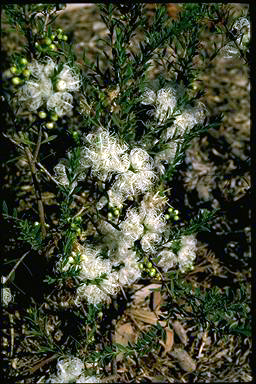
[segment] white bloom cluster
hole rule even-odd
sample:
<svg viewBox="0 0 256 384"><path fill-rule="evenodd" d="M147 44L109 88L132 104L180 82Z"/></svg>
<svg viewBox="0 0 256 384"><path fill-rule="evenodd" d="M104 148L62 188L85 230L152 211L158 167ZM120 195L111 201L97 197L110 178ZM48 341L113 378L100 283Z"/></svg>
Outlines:
<svg viewBox="0 0 256 384"><path fill-rule="evenodd" d="M68 65L64 64L63 68L57 76L55 88L53 82L53 78L57 69L56 63L50 58L48 58L46 63L44 64L34 60L28 65L28 69L31 73L31 79L26 81L26 83L18 90L17 95L18 102L23 102L23 106L36 113L41 106L46 106L47 110L55 111L58 116L62 116L71 113L73 100L73 96L69 92L78 91L80 82L79 77Z"/></svg>
<svg viewBox="0 0 256 384"><path fill-rule="evenodd" d="M119 141L106 130L101 128L95 133L91 133L87 135L86 139L90 145L85 147L84 146L81 156L81 162L84 167L92 167L92 174L99 178L100 180L105 181L113 173L119 173L127 171L129 167L130 163L128 156L125 152L127 151L128 147L127 145Z"/></svg>
<svg viewBox="0 0 256 384"><path fill-rule="evenodd" d="M143 94L141 103L147 105L153 105L155 108L154 115L157 120L162 123L171 117L177 102L175 89L171 87L166 87L168 88L163 88L157 91L156 92L152 90L147 88Z"/></svg>
<svg viewBox="0 0 256 384"><path fill-rule="evenodd" d="M174 268L178 265L181 272L184 272L191 268L196 257L196 240L195 236L192 235L188 236L181 236L181 245L180 249L176 255L172 250L167 247L161 251L158 255L159 261L158 266L162 268L164 272L167 272L169 269ZM168 245L171 246L171 243Z"/></svg>
<svg viewBox="0 0 256 384"><path fill-rule="evenodd" d="M2 302L3 306L8 306L9 304L12 300L12 296L10 288L6 287L3 287L2 290L1 294L2 298ZM3 284L5 283L7 278L4 276L2 276L1 279L1 283Z"/></svg>
<svg viewBox="0 0 256 384"><path fill-rule="evenodd" d="M191 268L196 257L196 239L194 235L191 235L187 236L182 236L181 241L181 248L178 253L178 261L180 270L183 272Z"/></svg>
<svg viewBox="0 0 256 384"><path fill-rule="evenodd" d="M83 362L78 358L74 357L70 357L58 361L57 366L57 375L54 375L45 382L50 383L67 383L71 382L80 383L101 383L100 379L95 376L86 376L83 372L85 368Z"/></svg>
<svg viewBox="0 0 256 384"><path fill-rule="evenodd" d="M236 38L235 42L233 41L230 42L221 49L221 54L222 52L223 57L228 58L239 56L239 49L243 51L245 51L250 40L250 24L249 20L245 17L240 17L242 18L237 19L233 25L232 30L236 34Z"/></svg>
<svg viewBox="0 0 256 384"><path fill-rule="evenodd" d="M95 133L88 134L86 138L89 145L82 149L81 163L84 168L91 167L91 172L102 181L105 181L114 174L116 174L114 183L108 192L110 205L115 206L121 206L124 200L133 195L147 191L152 185L152 183L156 176L153 171L153 161L145 150L138 148L132 149L128 154L128 146L113 136L106 130L101 128Z"/></svg>

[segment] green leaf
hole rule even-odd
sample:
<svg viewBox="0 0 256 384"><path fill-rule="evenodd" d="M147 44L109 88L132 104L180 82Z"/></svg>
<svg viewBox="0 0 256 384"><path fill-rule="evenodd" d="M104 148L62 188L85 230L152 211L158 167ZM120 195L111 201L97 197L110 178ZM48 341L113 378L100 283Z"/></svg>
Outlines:
<svg viewBox="0 0 256 384"><path fill-rule="evenodd" d="M3 201L2 206L2 208L3 214L8 216L8 207L5 201Z"/></svg>

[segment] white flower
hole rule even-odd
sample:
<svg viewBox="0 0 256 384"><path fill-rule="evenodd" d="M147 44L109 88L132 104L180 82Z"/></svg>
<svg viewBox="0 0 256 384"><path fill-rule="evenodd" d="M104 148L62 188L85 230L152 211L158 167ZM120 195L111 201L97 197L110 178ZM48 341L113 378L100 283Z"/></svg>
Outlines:
<svg viewBox="0 0 256 384"><path fill-rule="evenodd" d="M8 306L9 304L12 300L12 298L11 289L7 287L3 287L2 290L1 295L2 293L2 302L4 306ZM1 283L4 284L5 284L5 283L7 279L5 276L2 276L1 279Z"/></svg>
<svg viewBox="0 0 256 384"><path fill-rule="evenodd" d="M91 304L96 305L100 303L104 303L105 302L110 303L111 299L109 295L107 294L97 286L92 284L89 285L83 284L76 291L77 296L75 300L75 305L80 305L81 301L85 299Z"/></svg>
<svg viewBox="0 0 256 384"><path fill-rule="evenodd" d="M33 112L36 112L48 99L52 95L53 89L52 83L50 79L43 77L41 82L29 80L19 89L17 93L17 97L20 102L25 102L24 106Z"/></svg>
<svg viewBox="0 0 256 384"><path fill-rule="evenodd" d="M147 232L142 238L140 242L143 250L145 252L154 252L155 250L155 246L161 242L162 238L163 237L159 234L154 232Z"/></svg>
<svg viewBox="0 0 256 384"><path fill-rule="evenodd" d="M129 253L131 254L126 254L126 258L124 260L125 264L123 268L122 268L118 271L119 277L119 281L121 285L130 285L132 284L141 277L141 271L139 268L138 263L136 257L136 253L134 252Z"/></svg>
<svg viewBox="0 0 256 384"><path fill-rule="evenodd" d="M139 171L148 170L152 168L152 166L150 162L150 157L146 151L140 148L135 148L131 150L130 155L130 159L131 165L135 171Z"/></svg>
<svg viewBox="0 0 256 384"><path fill-rule="evenodd" d="M158 266L162 268L164 272L166 272L170 269L175 267L177 263L177 256L175 253L168 249L164 249L166 250L162 250L157 256L161 258L159 262L158 261Z"/></svg>
<svg viewBox="0 0 256 384"><path fill-rule="evenodd" d="M161 123L162 123L172 116L173 111L177 103L176 92L172 87L167 87L159 90L155 92L149 89L146 89L142 97L142 104L151 105L155 106L155 110L154 114L156 119Z"/></svg>
<svg viewBox="0 0 256 384"><path fill-rule="evenodd" d="M98 257L100 253L100 249L96 250L93 249L88 247L80 247L80 265L79 265L81 269L79 277L83 280L89 279L92 280L96 278L105 273L108 274L111 272L111 264L109 260L107 259L103 260Z"/></svg>
<svg viewBox="0 0 256 384"><path fill-rule="evenodd" d="M67 91L71 92L79 90L80 84L79 76L76 74L74 72L69 66L65 64L63 67L62 71L60 72L58 76L58 80L56 84L56 89L59 91Z"/></svg>
<svg viewBox="0 0 256 384"><path fill-rule="evenodd" d="M247 50L247 46L250 40L250 23L248 19L244 17L240 17L242 18L237 19L235 23L233 24L232 31L230 31L236 33L236 37L235 41L231 41L222 48L221 51L222 55L226 58L230 58L235 57L240 55L239 49L243 51Z"/></svg>
<svg viewBox="0 0 256 384"><path fill-rule="evenodd" d="M182 272L184 272L190 268L191 268L196 257L196 238L192 235L188 236L183 236L181 239L181 248L178 253L178 259L179 267Z"/></svg>
<svg viewBox="0 0 256 384"><path fill-rule="evenodd" d="M73 106L72 104L73 102L73 98L71 94L67 92L56 92L51 95L51 96L47 101L47 109L50 110L54 110L58 116L69 115L71 114Z"/></svg>
<svg viewBox="0 0 256 384"><path fill-rule="evenodd" d="M133 208L132 208L127 211L125 220L120 224L120 227L122 231L126 236L130 236L134 241L140 238L143 233L144 229L143 225L140 223L141 219L141 218L137 211Z"/></svg>
<svg viewBox="0 0 256 384"><path fill-rule="evenodd" d="M107 177L113 173L117 173L124 172L129 169L130 162L128 156L125 152L128 147L126 144L120 142L106 130L100 129L94 134L89 134L86 138L89 143L89 145L83 149L82 154L81 162L84 167L92 167L92 174L93 174L103 181L106 181Z"/></svg>

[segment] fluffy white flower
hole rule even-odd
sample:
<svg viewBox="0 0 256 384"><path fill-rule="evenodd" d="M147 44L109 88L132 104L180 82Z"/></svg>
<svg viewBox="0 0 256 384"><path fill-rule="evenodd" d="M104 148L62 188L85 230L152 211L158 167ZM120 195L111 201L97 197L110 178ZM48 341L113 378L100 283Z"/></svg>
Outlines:
<svg viewBox="0 0 256 384"><path fill-rule="evenodd" d="M47 101L47 109L50 110L54 110L58 116L69 115L71 114L73 106L72 104L73 102L73 98L71 94L67 92L56 92L51 95Z"/></svg>
<svg viewBox="0 0 256 384"><path fill-rule="evenodd" d="M155 246L161 242L162 238L163 237L159 234L154 232L147 232L142 238L140 242L141 244L141 246L144 252L154 252L155 250Z"/></svg>
<svg viewBox="0 0 256 384"><path fill-rule="evenodd" d="M20 102L24 102L23 106L29 109L30 111L35 112L51 97L53 90L52 81L44 76L39 82L31 80L27 81L17 92L17 97Z"/></svg>
<svg viewBox="0 0 256 384"><path fill-rule="evenodd" d="M168 249L164 249L166 250L162 250L157 256L161 258L159 262L158 261L158 266L162 268L164 272L166 272L170 269L175 267L177 263L177 256L175 253Z"/></svg>
<svg viewBox="0 0 256 384"><path fill-rule="evenodd" d="M104 182L110 174L115 173L125 172L130 167L130 162L128 156L125 152L128 148L126 144L120 142L106 130L100 129L94 134L89 134L86 138L89 143L89 145L85 147L82 152L82 157L81 159L83 166L92 168L92 173L96 176Z"/></svg>
<svg viewBox="0 0 256 384"><path fill-rule="evenodd" d="M134 252L129 254L131 255L126 255L126 258L124 259L125 263L125 266L118 271L120 284L123 285L130 285L132 284L141 277L141 271L139 268L138 263L136 257L136 253Z"/></svg>
<svg viewBox="0 0 256 384"><path fill-rule="evenodd" d="M163 88L155 92L153 90L147 89L145 91L142 97L142 104L151 105L155 106L155 110L154 114L156 119L161 123L165 121L169 118L170 118L177 103L176 92L172 87L166 87L168 88Z"/></svg>
<svg viewBox="0 0 256 384"><path fill-rule="evenodd" d="M93 376L87 376L83 373L85 366L84 368L84 363L78 358L74 357L70 357L58 361L57 366L57 375L52 376L47 382L52 383L67 383L71 382L82 383L99 383L100 381L97 377Z"/></svg>
<svg viewBox="0 0 256 384"><path fill-rule="evenodd" d="M183 236L181 239L181 248L178 253L178 259L179 267L182 272L184 272L190 268L191 268L196 257L196 238L192 235L188 236Z"/></svg>
<svg viewBox="0 0 256 384"><path fill-rule="evenodd" d="M79 90L80 84L79 76L76 74L74 72L69 66L65 64L62 70L59 74L57 78L56 89L59 91L67 91L71 92Z"/></svg>
<svg viewBox="0 0 256 384"><path fill-rule="evenodd" d="M92 280L98 277L104 273L109 274L111 271L111 264L109 260L107 259L103 260L98 257L100 253L100 250L95 250L91 248L87 247L81 247L82 252L80 252L80 265L79 265L81 269L79 277L83 280L89 279Z"/></svg>
<svg viewBox="0 0 256 384"><path fill-rule="evenodd" d="M75 300L75 304L79 306L82 300L87 300L89 304L97 305L97 304L106 302L109 303L111 302L111 297L98 287L98 286L90 284L91 285L82 284L77 290L76 292L77 296Z"/></svg>
<svg viewBox="0 0 256 384"><path fill-rule="evenodd" d="M131 150L130 155L130 160L132 168L136 171L140 171L152 169L152 166L150 160L151 160L149 154L144 150L140 148L135 148Z"/></svg>
<svg viewBox="0 0 256 384"><path fill-rule="evenodd" d="M144 229L143 225L140 223L141 219L141 218L138 212L133 208L132 208L127 211L125 220L120 224L120 227L122 231L126 236L130 236L134 241L140 238L143 233Z"/></svg>

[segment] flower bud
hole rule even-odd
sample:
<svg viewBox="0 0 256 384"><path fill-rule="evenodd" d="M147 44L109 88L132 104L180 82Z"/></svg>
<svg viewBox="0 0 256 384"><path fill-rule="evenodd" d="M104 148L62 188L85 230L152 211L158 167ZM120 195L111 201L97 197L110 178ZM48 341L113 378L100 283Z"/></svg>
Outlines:
<svg viewBox="0 0 256 384"><path fill-rule="evenodd" d="M63 32L64 31L60 28L59 28L55 31L59 34L62 34Z"/></svg>
<svg viewBox="0 0 256 384"><path fill-rule="evenodd" d="M54 44L50 44L49 47L52 51L56 51L57 49L56 45Z"/></svg>
<svg viewBox="0 0 256 384"><path fill-rule="evenodd" d="M58 34L57 37L59 40L62 40L63 36L62 34Z"/></svg>
<svg viewBox="0 0 256 384"><path fill-rule="evenodd" d="M28 64L28 62L26 58L22 57L23 58L20 58L19 62L20 60L20 64L24 65Z"/></svg>
<svg viewBox="0 0 256 384"><path fill-rule="evenodd" d="M53 33L50 37L52 41L55 39L55 35Z"/></svg>
<svg viewBox="0 0 256 384"><path fill-rule="evenodd" d="M63 41L67 41L68 40L68 36L67 35L63 35L62 38Z"/></svg>
<svg viewBox="0 0 256 384"><path fill-rule="evenodd" d="M55 122L56 121L58 120L58 115L56 113L52 113L50 117L51 120Z"/></svg>
<svg viewBox="0 0 256 384"><path fill-rule="evenodd" d="M46 112L42 111L39 111L38 114L38 116L42 119L46 118L47 115Z"/></svg>
<svg viewBox="0 0 256 384"><path fill-rule="evenodd" d="M12 83L15 85L19 85L21 83L21 79L19 77L16 77L12 78Z"/></svg>
<svg viewBox="0 0 256 384"><path fill-rule="evenodd" d="M55 128L54 127L54 123L53 122L50 122L46 123L46 128L51 129Z"/></svg>
<svg viewBox="0 0 256 384"><path fill-rule="evenodd" d="M169 207L168 210L169 213L172 213L173 212L173 208L171 207Z"/></svg>
<svg viewBox="0 0 256 384"><path fill-rule="evenodd" d="M110 220L113 216L111 212L108 212L108 217Z"/></svg>
<svg viewBox="0 0 256 384"><path fill-rule="evenodd" d="M24 77L28 77L27 78L29 77L31 72L29 71L31 70L25 69L24 69L22 73Z"/></svg>
<svg viewBox="0 0 256 384"><path fill-rule="evenodd" d="M170 215L169 214L165 214L165 216L164 216L166 220L169 220L170 219Z"/></svg>
<svg viewBox="0 0 256 384"><path fill-rule="evenodd" d="M175 221L179 220L179 216L177 215L175 215L174 218Z"/></svg>
<svg viewBox="0 0 256 384"><path fill-rule="evenodd" d="M154 268L153 267L150 271L149 275L152 277L154 277L156 274L156 269Z"/></svg>
<svg viewBox="0 0 256 384"><path fill-rule="evenodd" d="M118 216L119 214L119 210L117 209L115 209L113 213L114 213L115 216Z"/></svg>
<svg viewBox="0 0 256 384"><path fill-rule="evenodd" d="M13 75L14 74L18 71L17 70L16 66L12 66L10 69L10 71Z"/></svg>
<svg viewBox="0 0 256 384"><path fill-rule="evenodd" d="M51 39L47 37L48 38L46 38L42 40L42 44L45 45L50 46L52 44L52 40Z"/></svg>

